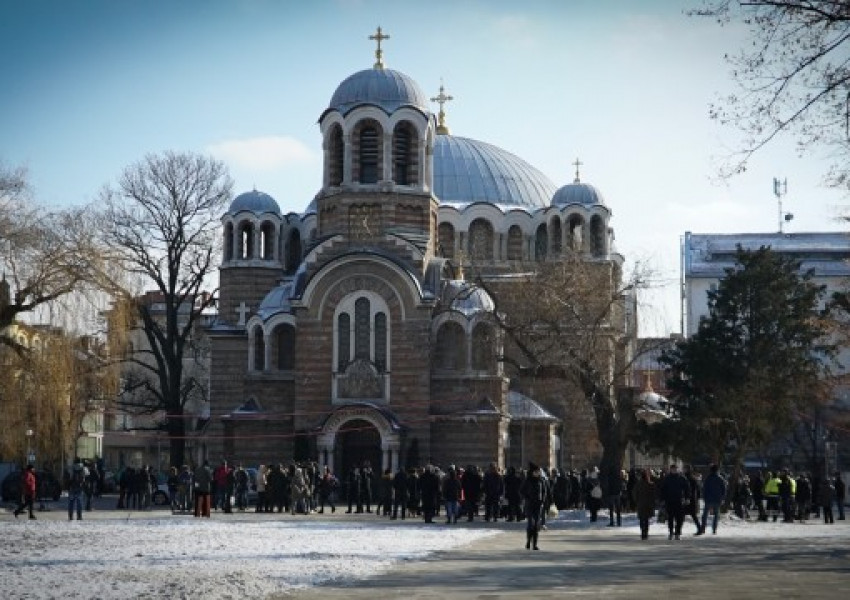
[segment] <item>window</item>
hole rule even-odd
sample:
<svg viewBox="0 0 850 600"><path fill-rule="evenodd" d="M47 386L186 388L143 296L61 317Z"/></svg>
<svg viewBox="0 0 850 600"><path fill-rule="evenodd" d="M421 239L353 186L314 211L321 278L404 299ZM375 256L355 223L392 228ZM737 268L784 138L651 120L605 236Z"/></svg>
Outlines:
<svg viewBox="0 0 850 600"><path fill-rule="evenodd" d="M469 233L469 255L473 261L488 261L493 259L493 241L494 237L492 225L485 219L476 219L470 224Z"/></svg>
<svg viewBox="0 0 850 600"><path fill-rule="evenodd" d="M438 230L439 242L443 257L448 258L454 258L454 245L455 231L453 226L449 222L444 222L439 224Z"/></svg>
<svg viewBox="0 0 850 600"><path fill-rule="evenodd" d="M542 261L546 258L548 247L548 238L547 229L545 224L541 224L537 229L535 240L535 260Z"/></svg>
<svg viewBox="0 0 850 600"><path fill-rule="evenodd" d="M522 246L523 238L521 228L517 225L512 225L508 231L507 252L507 256L508 260L513 260L515 261L522 260Z"/></svg>
<svg viewBox="0 0 850 600"><path fill-rule="evenodd" d="M264 221L260 229L260 244L261 258L265 260L272 260L274 257L274 248L275 228L273 223L266 221Z"/></svg>
<svg viewBox="0 0 850 600"><path fill-rule="evenodd" d="M395 130L393 136L393 161L394 181L400 185L411 185L416 184L418 179L417 166L417 155L416 132L410 123L403 122L398 125Z"/></svg>
<svg viewBox="0 0 850 600"><path fill-rule="evenodd" d="M373 126L366 126L361 129L359 138L360 144L360 173L359 182L365 184L372 184L377 183L378 179L379 151L379 132L377 128Z"/></svg>
<svg viewBox="0 0 850 600"><path fill-rule="evenodd" d="M253 368L257 371L263 371L265 368L265 343L263 331L261 327L255 327L254 332L254 345Z"/></svg>
<svg viewBox="0 0 850 600"><path fill-rule="evenodd" d="M466 338L464 330L457 322L449 321L440 326L438 331L434 362L437 369L442 370L448 370L461 371L465 369L466 363Z"/></svg>
<svg viewBox="0 0 850 600"><path fill-rule="evenodd" d="M492 328L486 324L478 323L473 330L472 339L472 369L480 371L493 371L495 366L495 346L493 332Z"/></svg>
<svg viewBox="0 0 850 600"><path fill-rule="evenodd" d="M332 186L340 186L343 180L344 150L344 144L342 130L339 125L334 125L329 136L328 151L329 184Z"/></svg>
<svg viewBox="0 0 850 600"><path fill-rule="evenodd" d="M228 261L233 259L233 237L234 229L232 223L227 223L225 227L224 236L225 236L224 243L224 260Z"/></svg>
<svg viewBox="0 0 850 600"><path fill-rule="evenodd" d="M367 292L359 292L345 297L337 309L335 320L336 325L335 338L335 361L338 372L343 373L353 361L363 361L372 363L378 372L387 372L390 367L389 345L390 327L388 316L389 312L383 299L375 294Z"/></svg>

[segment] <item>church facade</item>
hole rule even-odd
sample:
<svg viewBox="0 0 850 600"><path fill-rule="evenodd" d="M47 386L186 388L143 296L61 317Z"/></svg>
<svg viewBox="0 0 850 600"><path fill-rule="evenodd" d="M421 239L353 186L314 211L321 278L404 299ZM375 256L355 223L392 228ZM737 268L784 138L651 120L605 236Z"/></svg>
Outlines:
<svg viewBox="0 0 850 600"><path fill-rule="evenodd" d="M464 270L509 286L510 274L573 250L600 264L622 265L622 258L612 250L611 214L595 187L576 181L559 188L524 160L488 143L449 134L442 105L449 98L440 89L438 115L431 114L428 99L413 78L383 66L379 49L374 67L355 73L339 84L319 119L325 168L318 194L302 214L282 214L274 198L255 190L237 196L222 219L223 246L218 319L210 328L210 421L204 433L210 460L224 457L250 463L311 459L342 472L367 460L377 469L436 464L522 465L530 459L547 466L566 466L594 450L574 432L592 425L592 418L571 413L557 385L534 396L518 381L510 379L497 359L505 340L493 320L494 299L463 277Z"/></svg>

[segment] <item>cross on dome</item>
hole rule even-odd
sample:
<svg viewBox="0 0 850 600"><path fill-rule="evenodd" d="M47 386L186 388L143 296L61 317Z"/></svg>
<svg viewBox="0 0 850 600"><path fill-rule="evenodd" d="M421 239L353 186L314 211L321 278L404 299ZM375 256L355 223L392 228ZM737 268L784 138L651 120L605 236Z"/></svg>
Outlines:
<svg viewBox="0 0 850 600"><path fill-rule="evenodd" d="M377 41L377 48L375 53L376 61L374 65L374 69L384 69L383 58L383 52L381 48L381 44L382 40L390 39L390 35L384 35L382 32L382 28L378 25L376 34L370 35L368 39Z"/></svg>
<svg viewBox="0 0 850 600"><path fill-rule="evenodd" d="M580 183L580 178L579 167L583 165L585 163L583 163L578 159L580 158L576 158L576 160L572 163L571 164L575 166L575 176L574 183Z"/></svg>
<svg viewBox="0 0 850 600"><path fill-rule="evenodd" d="M439 95L431 98L430 101L439 103L440 109L438 115L438 125L436 131L438 135L449 135L449 130L445 123L445 116L444 105L448 102L454 100L453 96L445 94L444 86L441 79L441 84L439 90Z"/></svg>

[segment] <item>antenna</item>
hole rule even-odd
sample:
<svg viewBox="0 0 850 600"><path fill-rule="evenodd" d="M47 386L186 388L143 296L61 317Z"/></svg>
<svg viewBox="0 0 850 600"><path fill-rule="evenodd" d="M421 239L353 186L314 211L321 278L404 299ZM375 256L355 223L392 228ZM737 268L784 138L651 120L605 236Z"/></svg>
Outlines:
<svg viewBox="0 0 850 600"><path fill-rule="evenodd" d="M783 213L782 202L782 197L787 195L787 178L781 181L776 176L773 180L773 191L778 203L778 214L779 234L783 233L783 223L792 221L795 216L791 213Z"/></svg>

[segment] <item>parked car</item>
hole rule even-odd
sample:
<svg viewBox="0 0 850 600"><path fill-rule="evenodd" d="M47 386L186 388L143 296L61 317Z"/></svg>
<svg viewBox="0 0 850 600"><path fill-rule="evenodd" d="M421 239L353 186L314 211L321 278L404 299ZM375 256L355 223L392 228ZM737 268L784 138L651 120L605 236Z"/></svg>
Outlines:
<svg viewBox="0 0 850 600"><path fill-rule="evenodd" d="M46 471L36 471L37 499L51 499L55 501L59 500L62 491L60 483L56 477L50 472ZM0 493L3 502L16 502L20 500L21 496L21 479L22 471L15 471L10 473L5 477L0 485Z"/></svg>

